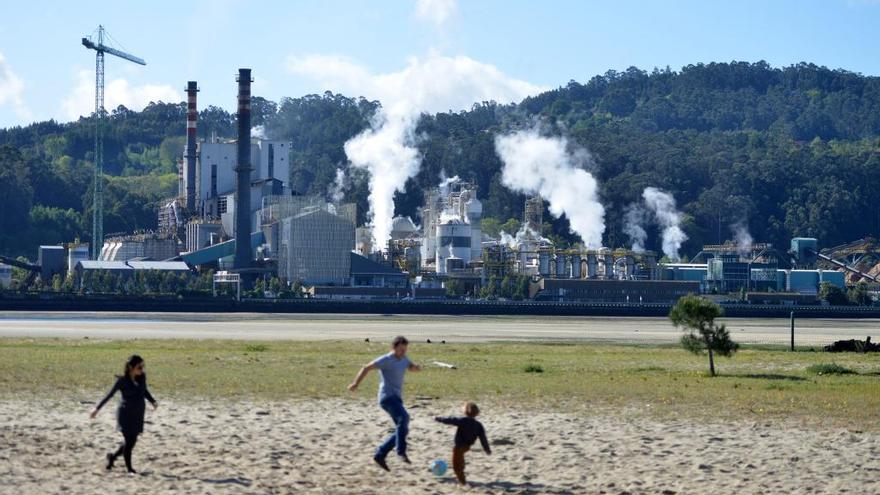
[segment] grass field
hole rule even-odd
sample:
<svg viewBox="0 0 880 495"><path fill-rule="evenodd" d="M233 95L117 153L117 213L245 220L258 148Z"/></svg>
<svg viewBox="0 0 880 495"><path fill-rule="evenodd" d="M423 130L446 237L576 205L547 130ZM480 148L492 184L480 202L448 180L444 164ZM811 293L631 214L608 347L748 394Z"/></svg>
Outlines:
<svg viewBox="0 0 880 495"><path fill-rule="evenodd" d="M571 411L611 408L655 414L699 418L759 420L786 417L810 423L866 429L880 429L880 357L875 355L802 352L750 348L717 362L720 377L707 377L707 357L691 355L676 347L618 346L595 344L412 344L410 356L427 367L421 375L410 374L406 391L410 397L423 396L457 400L470 399L534 408ZM360 366L386 350L386 344L359 342L259 342L168 340L110 341L35 339L0 339L0 394L70 396L85 401L97 399L110 384L127 356L135 351L145 357L152 390L156 396L180 399L241 399L278 400L350 396L345 388ZM366 398L375 395L375 377L369 378L355 397ZM455 364L459 369L451 370L431 365L436 360Z"/></svg>

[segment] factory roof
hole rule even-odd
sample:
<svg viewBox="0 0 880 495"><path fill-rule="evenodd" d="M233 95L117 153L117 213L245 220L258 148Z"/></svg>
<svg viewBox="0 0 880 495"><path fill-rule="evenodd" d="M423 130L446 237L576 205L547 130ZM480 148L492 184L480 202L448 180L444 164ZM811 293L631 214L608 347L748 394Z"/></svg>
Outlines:
<svg viewBox="0 0 880 495"><path fill-rule="evenodd" d="M116 271L139 270L184 271L190 271L189 267L185 262L163 261L109 261L87 260L81 260L76 264L84 270L109 270Z"/></svg>
<svg viewBox="0 0 880 495"><path fill-rule="evenodd" d="M350 271L352 275L394 275L403 276L402 272L392 267L378 263L356 253L352 252L351 255L351 266Z"/></svg>

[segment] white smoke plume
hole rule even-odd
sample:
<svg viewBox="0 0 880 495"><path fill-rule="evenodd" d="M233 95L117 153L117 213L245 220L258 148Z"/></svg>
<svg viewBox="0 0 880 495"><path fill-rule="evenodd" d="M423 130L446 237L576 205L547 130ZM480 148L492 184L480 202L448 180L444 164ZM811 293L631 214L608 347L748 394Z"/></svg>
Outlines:
<svg viewBox="0 0 880 495"><path fill-rule="evenodd" d="M265 126L261 125L256 126L252 127L251 132L252 138L264 140L268 139L265 130Z"/></svg>
<svg viewBox="0 0 880 495"><path fill-rule="evenodd" d="M594 177L582 168L590 156L583 148L570 148L568 141L563 137L544 137L537 130L531 129L495 137L495 148L503 163L502 182L511 189L528 194L538 194L549 200L549 210L556 218L565 213L570 223L572 231L578 235L587 248L598 248L602 246L602 236L604 232L604 208L598 200L598 185Z"/></svg>
<svg viewBox="0 0 880 495"><path fill-rule="evenodd" d="M673 261L680 261L679 251L683 242L687 240L687 236L680 227L682 213L677 210L675 199L671 194L652 187L646 187L643 192L643 198L648 208L653 214L658 224L662 229L662 247L664 254Z"/></svg>
<svg viewBox="0 0 880 495"><path fill-rule="evenodd" d="M623 231L628 236L631 243L631 247L632 251L639 252L645 251L645 245L647 238L647 233L644 227L647 220L647 212L642 204L636 203L632 203L625 209L624 220L624 226Z"/></svg>
<svg viewBox="0 0 880 495"><path fill-rule="evenodd" d="M507 76L491 65L482 63L464 56L450 57L433 54L423 59L412 58L403 70L385 74L372 74L365 68L345 58L333 56L315 55L304 57L289 57L287 66L292 73L311 77L321 83L324 89L351 94L359 94L382 102L382 106L372 120L370 128L345 143L346 154L353 166L370 172L369 213L375 248L382 249L386 246L391 233L395 193L404 191L407 180L416 175L420 169L421 157L416 148L415 128L421 113L468 109L476 102L491 101L506 103L519 101L526 96L540 92L543 88Z"/></svg>
<svg viewBox="0 0 880 495"><path fill-rule="evenodd" d="M437 26L441 26L451 17L456 13L458 9L457 0L418 0L416 7L416 16L422 19L428 20Z"/></svg>
<svg viewBox="0 0 880 495"><path fill-rule="evenodd" d="M330 186L328 192L330 198L333 203L340 203L344 198L344 190L346 183L345 169L341 168L336 169L335 181Z"/></svg>
<svg viewBox="0 0 880 495"><path fill-rule="evenodd" d="M552 244L552 241L544 237L534 230L524 223L515 235L508 234L507 232L503 231L499 232L500 242L515 250L528 241L537 242L541 244Z"/></svg>
<svg viewBox="0 0 880 495"><path fill-rule="evenodd" d="M456 175L452 177L447 177L445 171L446 170L441 170L440 177L440 182L438 185L439 192L441 196L445 196L449 194L450 186L460 181L460 176Z"/></svg>
<svg viewBox="0 0 880 495"><path fill-rule="evenodd" d="M745 220L741 220L729 226L734 236L734 240L736 244L738 253L742 255L747 255L751 252L754 240L749 231L748 226Z"/></svg>

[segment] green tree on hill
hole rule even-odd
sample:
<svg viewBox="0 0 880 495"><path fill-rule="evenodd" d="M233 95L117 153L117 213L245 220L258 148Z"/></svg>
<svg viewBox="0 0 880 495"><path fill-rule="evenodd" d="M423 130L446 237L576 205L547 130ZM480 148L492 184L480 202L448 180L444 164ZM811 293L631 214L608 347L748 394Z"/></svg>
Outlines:
<svg viewBox="0 0 880 495"><path fill-rule="evenodd" d="M729 357L738 350L739 344L731 340L729 332L724 325L717 325L714 320L722 316L723 310L719 305L705 298L694 295L681 297L670 312L669 317L675 327L680 328L686 332L681 338L682 347L695 354L700 354L704 350L708 350L710 375L716 376L714 361L714 353Z"/></svg>

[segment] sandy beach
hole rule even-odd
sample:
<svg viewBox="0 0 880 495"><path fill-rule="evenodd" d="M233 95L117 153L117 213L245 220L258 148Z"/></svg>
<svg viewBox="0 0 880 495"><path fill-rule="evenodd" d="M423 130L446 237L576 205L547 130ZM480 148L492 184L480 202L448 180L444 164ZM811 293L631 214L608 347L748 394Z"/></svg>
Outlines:
<svg viewBox="0 0 880 495"><path fill-rule="evenodd" d="M318 493L339 494L422 493L607 494L828 493L871 494L880 491L880 437L875 432L801 427L797 424L742 421L719 425L695 420L658 420L638 411L617 411L612 415L595 413L520 412L499 404L485 403L482 418L494 450L492 457L475 450L468 457L471 486L465 491L454 483L451 471L441 478L433 476L426 467L432 459L448 459L453 430L432 420L435 415L456 413L457 404L416 397L407 400L413 419L411 430L411 467L391 459L392 477L373 466L370 455L391 424L374 402L360 399L332 399L280 402L197 402L163 401L158 412L148 411L147 425L134 454L138 476L128 477L120 465L110 474L103 467L103 456L117 442L113 408L109 405L94 422L86 417L92 403L84 397L0 400L0 493L102 493Z"/></svg>

